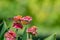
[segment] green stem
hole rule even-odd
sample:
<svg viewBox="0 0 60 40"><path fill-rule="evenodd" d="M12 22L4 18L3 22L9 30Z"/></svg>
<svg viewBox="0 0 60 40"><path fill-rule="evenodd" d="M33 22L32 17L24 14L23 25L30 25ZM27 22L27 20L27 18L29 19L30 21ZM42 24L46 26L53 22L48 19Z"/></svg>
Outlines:
<svg viewBox="0 0 60 40"><path fill-rule="evenodd" d="M6 40L6 38L3 39Z"/></svg>
<svg viewBox="0 0 60 40"><path fill-rule="evenodd" d="M32 35L30 33L30 39L32 39Z"/></svg>
<svg viewBox="0 0 60 40"><path fill-rule="evenodd" d="M29 39L29 34L27 32L27 40ZM28 26L27 24L27 28L28 30Z"/></svg>
<svg viewBox="0 0 60 40"><path fill-rule="evenodd" d="M29 39L29 36L27 32L27 40Z"/></svg>
<svg viewBox="0 0 60 40"><path fill-rule="evenodd" d="M16 40L18 40L18 29L16 29Z"/></svg>

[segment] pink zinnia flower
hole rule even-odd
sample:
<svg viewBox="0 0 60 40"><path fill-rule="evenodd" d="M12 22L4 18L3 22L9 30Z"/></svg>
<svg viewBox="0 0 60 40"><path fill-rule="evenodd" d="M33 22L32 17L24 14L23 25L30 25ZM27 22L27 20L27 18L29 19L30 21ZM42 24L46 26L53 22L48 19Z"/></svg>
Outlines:
<svg viewBox="0 0 60 40"><path fill-rule="evenodd" d="M22 16L18 15L19 16L14 16L13 20L14 18L14 21L18 21L21 20Z"/></svg>
<svg viewBox="0 0 60 40"><path fill-rule="evenodd" d="M29 24L30 22L31 20L32 22L32 17L28 16L26 16L21 19L22 20L21 23L24 24Z"/></svg>
<svg viewBox="0 0 60 40"><path fill-rule="evenodd" d="M23 17L21 20L22 20L25 21L23 20L27 21L31 21L32 19L32 17L28 16Z"/></svg>
<svg viewBox="0 0 60 40"><path fill-rule="evenodd" d="M24 26L20 23L14 22L13 25L14 28L19 29L19 28L22 29L23 27Z"/></svg>
<svg viewBox="0 0 60 40"><path fill-rule="evenodd" d="M32 26L32 27L27 29L27 32L33 34L34 36L37 32L35 31L37 30L36 26Z"/></svg>
<svg viewBox="0 0 60 40"><path fill-rule="evenodd" d="M14 31L10 30L7 32L6 32L4 36L5 36L6 40L15 40L16 36L16 33Z"/></svg>

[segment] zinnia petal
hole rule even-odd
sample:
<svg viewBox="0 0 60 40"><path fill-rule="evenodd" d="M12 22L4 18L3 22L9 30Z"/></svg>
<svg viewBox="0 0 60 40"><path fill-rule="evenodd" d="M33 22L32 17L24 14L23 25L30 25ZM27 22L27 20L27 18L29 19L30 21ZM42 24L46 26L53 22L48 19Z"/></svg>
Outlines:
<svg viewBox="0 0 60 40"><path fill-rule="evenodd" d="M26 24L25 25L30 23L31 20L32 22L32 17L28 16L26 16L22 18L21 21L22 24Z"/></svg>
<svg viewBox="0 0 60 40"><path fill-rule="evenodd" d="M21 23L13 23L13 27L17 29L21 28L22 30L23 26Z"/></svg>
<svg viewBox="0 0 60 40"><path fill-rule="evenodd" d="M14 31L10 30L9 31L5 33L4 38L5 36L6 40L15 40L16 37L16 33Z"/></svg>
<svg viewBox="0 0 60 40"><path fill-rule="evenodd" d="M13 17L14 21L16 21L21 20L22 16L18 15L19 16L14 16L14 19Z"/></svg>
<svg viewBox="0 0 60 40"><path fill-rule="evenodd" d="M32 19L32 17L28 16L26 16L21 19L22 20L29 21L29 23Z"/></svg>
<svg viewBox="0 0 60 40"><path fill-rule="evenodd" d="M32 26L32 27L27 29L27 32L33 34L34 36L37 32L35 31L37 30L36 26Z"/></svg>

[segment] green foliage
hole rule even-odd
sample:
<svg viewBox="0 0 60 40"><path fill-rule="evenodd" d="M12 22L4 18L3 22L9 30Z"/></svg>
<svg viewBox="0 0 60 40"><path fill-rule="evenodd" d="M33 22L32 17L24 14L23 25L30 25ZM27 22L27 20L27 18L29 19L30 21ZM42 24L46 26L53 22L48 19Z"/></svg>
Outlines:
<svg viewBox="0 0 60 40"><path fill-rule="evenodd" d="M3 40L4 39L4 35L6 32L7 31L10 29L8 28L5 21L3 21L3 22L0 26L1 30L0 28L0 40Z"/></svg>
<svg viewBox="0 0 60 40"><path fill-rule="evenodd" d="M0 24L0 29L1 27L0 32L0 40L5 40L4 35L9 29L7 26L5 21L2 22L4 23ZM25 40L27 40L27 36L26 29L28 28L25 27L22 37L21 39L21 35L20 37L19 35L17 40L22 40L20 39ZM56 34L52 34L52 35L48 37L45 39L43 40L56 40Z"/></svg>
<svg viewBox="0 0 60 40"><path fill-rule="evenodd" d="M43 40L56 40L56 34L53 34L48 37Z"/></svg>

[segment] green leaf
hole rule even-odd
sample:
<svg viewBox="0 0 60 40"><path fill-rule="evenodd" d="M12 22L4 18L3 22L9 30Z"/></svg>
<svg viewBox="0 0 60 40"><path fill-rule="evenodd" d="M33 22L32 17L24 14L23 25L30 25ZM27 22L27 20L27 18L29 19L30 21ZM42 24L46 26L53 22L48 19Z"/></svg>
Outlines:
<svg viewBox="0 0 60 40"><path fill-rule="evenodd" d="M8 31L9 28L7 26L5 21L3 21L3 23L0 27L1 27L0 34L0 40L3 40L4 39L4 35L6 31Z"/></svg>
<svg viewBox="0 0 60 40"><path fill-rule="evenodd" d="M22 40L27 40L27 36L26 29L28 28L25 28L23 35Z"/></svg>
<svg viewBox="0 0 60 40"><path fill-rule="evenodd" d="M3 24L3 21L0 25L0 32L1 32Z"/></svg>
<svg viewBox="0 0 60 40"><path fill-rule="evenodd" d="M52 35L44 39L45 40L56 40L56 34L52 34Z"/></svg>

